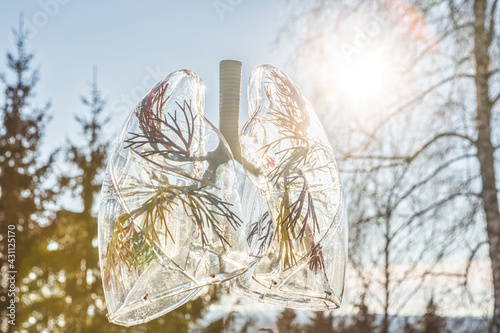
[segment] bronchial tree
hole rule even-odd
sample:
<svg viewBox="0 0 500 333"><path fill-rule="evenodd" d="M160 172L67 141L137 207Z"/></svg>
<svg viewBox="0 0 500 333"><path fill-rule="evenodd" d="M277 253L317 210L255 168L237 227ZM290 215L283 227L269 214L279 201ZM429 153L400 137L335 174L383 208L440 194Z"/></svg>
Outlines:
<svg viewBox="0 0 500 333"><path fill-rule="evenodd" d="M21 22L19 30L13 32L16 43L15 53L7 52L7 72L1 73L0 80L4 87L4 94L1 102L0 119L1 123L0 130L0 247L2 276L7 276L6 271L16 271L16 302L20 301L19 284L24 277L26 270L22 262L29 252L32 241L39 231L39 220L44 217L44 207L52 198L53 192L44 188L43 183L49 175L53 160L53 154L46 162L42 163L39 156L41 142L47 120L49 105L39 108L35 107L32 102L35 88L39 79L38 71L32 69L33 54L28 52L26 45L26 33ZM2 280L0 291L0 327L3 331L14 330L15 326L6 324L6 310L11 298L8 291L7 283ZM8 230L15 232L15 261L8 263L7 258Z"/></svg>

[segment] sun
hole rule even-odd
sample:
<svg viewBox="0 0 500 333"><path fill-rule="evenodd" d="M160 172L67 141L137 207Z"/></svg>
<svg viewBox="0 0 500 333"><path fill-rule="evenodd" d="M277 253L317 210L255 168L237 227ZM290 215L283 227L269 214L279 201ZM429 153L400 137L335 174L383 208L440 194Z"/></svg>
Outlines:
<svg viewBox="0 0 500 333"><path fill-rule="evenodd" d="M334 67L335 86L342 99L354 107L367 106L373 107L383 102L390 89L391 81L388 74L389 62L382 55L374 53L363 53L352 59Z"/></svg>

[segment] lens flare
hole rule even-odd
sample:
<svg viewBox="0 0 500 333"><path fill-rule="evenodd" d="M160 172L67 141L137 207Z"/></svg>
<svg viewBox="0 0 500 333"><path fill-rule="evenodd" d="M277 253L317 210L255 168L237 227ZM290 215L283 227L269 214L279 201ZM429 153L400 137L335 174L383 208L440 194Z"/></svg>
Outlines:
<svg viewBox="0 0 500 333"><path fill-rule="evenodd" d="M422 46L432 53L440 53L439 41L430 27L420 13L412 6L403 0L384 0L383 3L387 11L393 16L396 21L396 24L400 26L405 32L407 36L417 44Z"/></svg>
<svg viewBox="0 0 500 333"><path fill-rule="evenodd" d="M366 53L357 57L352 61L336 68L335 73L336 80L335 85L342 98L354 107L358 107L363 105L370 106L374 106L379 104L383 101L384 97L390 89L390 81L388 78L388 62L380 55L372 53Z"/></svg>

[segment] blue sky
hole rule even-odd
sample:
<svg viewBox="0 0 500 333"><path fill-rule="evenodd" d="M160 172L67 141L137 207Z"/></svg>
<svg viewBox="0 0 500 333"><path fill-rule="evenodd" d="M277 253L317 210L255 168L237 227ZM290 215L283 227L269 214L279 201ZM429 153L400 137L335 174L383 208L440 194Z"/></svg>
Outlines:
<svg viewBox="0 0 500 333"><path fill-rule="evenodd" d="M106 113L113 117L106 134L114 136L133 107L150 88L163 77L174 71L185 68L193 70L200 75L206 86L206 107L205 114L214 124L218 124L218 63L224 59L235 59L243 62L242 116L246 115L246 85L251 70L261 64L269 63L280 67L284 65L287 56L276 44L278 33L284 23L285 1L243 0L131 1L111 1L55 0L23 1L5 0L0 2L0 72L5 72L5 52L14 49L11 29L19 26L19 15L23 13L30 36L27 48L35 53L33 64L40 68L41 80L36 89L36 105L42 105L47 101L51 101L52 120L47 129L45 147L54 147L64 144L66 137L76 141L79 128L74 120L75 114L87 111L80 101L80 96L88 95L94 64L98 71L98 86L108 101Z"/></svg>

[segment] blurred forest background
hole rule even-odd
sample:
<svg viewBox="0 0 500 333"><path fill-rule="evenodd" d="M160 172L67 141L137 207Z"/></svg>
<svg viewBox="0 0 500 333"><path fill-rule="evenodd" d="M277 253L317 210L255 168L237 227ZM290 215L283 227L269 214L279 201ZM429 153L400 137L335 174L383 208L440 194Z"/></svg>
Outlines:
<svg viewBox="0 0 500 333"><path fill-rule="evenodd" d="M80 128L79 140L65 142L46 158L41 158L40 149L51 114L50 96L36 95L39 72L22 24L14 32L16 47L8 52L0 67L1 96L0 159L0 244L2 277L0 287L0 332L189 332L500 332L500 213L498 199L500 159L500 10L497 0L451 0L421 1L385 0L370 1L314 0L306 2L288 1L287 22L278 37L277 47L284 45L291 49L287 71L315 107L330 136L339 167L349 207L349 257L345 299L341 310L332 312L308 312L276 308L272 317L258 312L259 304L254 304L254 311L215 311L222 301L229 299L227 286L216 286L180 308L147 324L127 329L108 323L98 263L96 204L110 143L106 135L109 110L95 73L75 118ZM7 244L9 225L16 227L17 312L16 327L7 324L8 288L8 269ZM60 203L64 195L80 199L80 211L66 211Z"/></svg>

